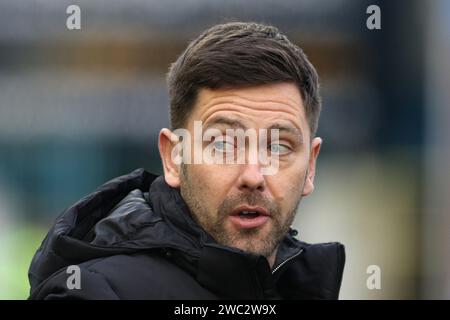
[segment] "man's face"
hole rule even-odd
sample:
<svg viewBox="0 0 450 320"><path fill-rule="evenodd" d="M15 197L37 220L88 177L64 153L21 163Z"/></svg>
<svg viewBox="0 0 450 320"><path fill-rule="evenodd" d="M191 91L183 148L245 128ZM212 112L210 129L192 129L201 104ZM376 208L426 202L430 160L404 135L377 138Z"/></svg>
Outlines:
<svg viewBox="0 0 450 320"><path fill-rule="evenodd" d="M258 134L260 129L278 128L278 139L274 140L268 135L266 147L258 144L258 148L268 148L268 152L277 157L278 168L275 174L263 175L261 163L227 164L212 163L188 164L176 166L168 160L167 136L160 134L160 149L163 157L166 181L174 187L178 187L194 218L218 243L273 258L277 246L289 229L301 197L312 193L316 158L320 149L321 140L317 137L311 141L309 128L305 114L301 96L295 85L288 83L280 83L247 88L214 90L204 89L200 90L195 106L189 117L186 129L194 133L194 121L201 121L204 130L212 128L219 130L226 136L226 129L254 129ZM217 143L218 152L233 149L233 143ZM251 149L245 152L247 161ZM195 138L192 133L192 146Z"/></svg>

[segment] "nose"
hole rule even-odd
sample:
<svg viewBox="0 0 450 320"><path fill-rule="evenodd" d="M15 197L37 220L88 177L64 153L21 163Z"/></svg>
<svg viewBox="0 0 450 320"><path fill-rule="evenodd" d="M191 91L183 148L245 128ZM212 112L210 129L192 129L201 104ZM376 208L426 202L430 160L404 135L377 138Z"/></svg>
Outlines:
<svg viewBox="0 0 450 320"><path fill-rule="evenodd" d="M239 177L238 182L238 187L240 191L261 191L261 192L265 190L265 179L263 174L261 173L260 166L256 164L247 164L243 165L243 169Z"/></svg>

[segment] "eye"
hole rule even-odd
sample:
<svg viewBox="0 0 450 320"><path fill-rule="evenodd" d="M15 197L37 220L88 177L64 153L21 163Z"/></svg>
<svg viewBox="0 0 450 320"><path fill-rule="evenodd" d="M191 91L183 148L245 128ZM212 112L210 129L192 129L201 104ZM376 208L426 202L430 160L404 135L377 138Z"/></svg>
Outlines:
<svg viewBox="0 0 450 320"><path fill-rule="evenodd" d="M214 146L215 150L222 152L230 152L234 150L234 144L231 140L224 138L220 138L214 141Z"/></svg>
<svg viewBox="0 0 450 320"><path fill-rule="evenodd" d="M269 145L270 152L276 154L286 154L290 152L291 150L291 148L283 144L277 143L273 143Z"/></svg>

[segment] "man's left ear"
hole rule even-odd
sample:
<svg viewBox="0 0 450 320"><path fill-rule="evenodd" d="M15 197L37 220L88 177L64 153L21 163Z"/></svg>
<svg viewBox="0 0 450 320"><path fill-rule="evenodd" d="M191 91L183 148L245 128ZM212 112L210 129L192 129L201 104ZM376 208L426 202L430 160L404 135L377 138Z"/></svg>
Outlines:
<svg viewBox="0 0 450 320"><path fill-rule="evenodd" d="M302 195L306 196L312 193L314 189L314 179L315 175L316 163L321 147L322 143L322 139L320 137L316 137L312 140L311 144L311 148L308 166L308 169Z"/></svg>

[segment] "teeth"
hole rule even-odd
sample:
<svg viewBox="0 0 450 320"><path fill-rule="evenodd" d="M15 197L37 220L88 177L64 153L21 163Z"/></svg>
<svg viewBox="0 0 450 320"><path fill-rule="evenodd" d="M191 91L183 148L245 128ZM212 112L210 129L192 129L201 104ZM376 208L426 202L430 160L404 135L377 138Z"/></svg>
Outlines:
<svg viewBox="0 0 450 320"><path fill-rule="evenodd" d="M255 211L242 211L241 210L240 215L247 216L252 216L257 215L259 214Z"/></svg>

